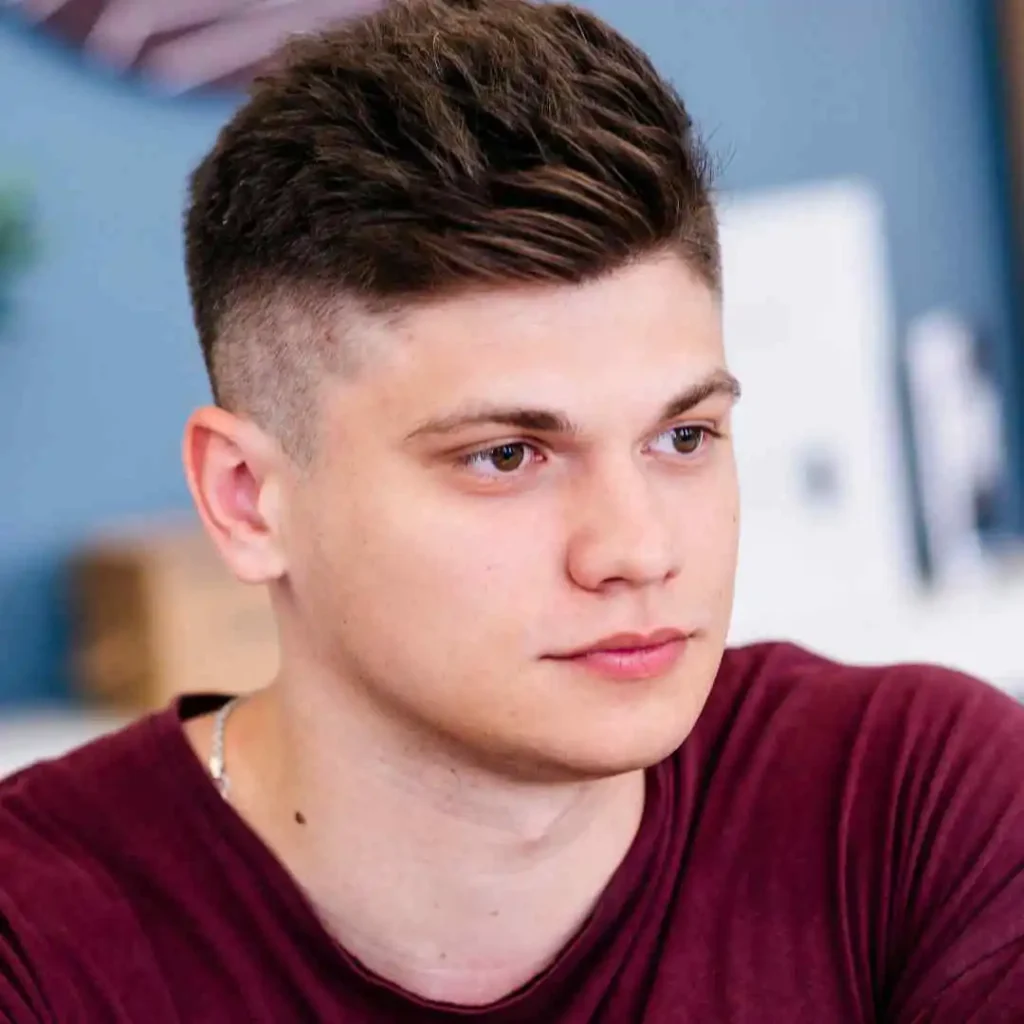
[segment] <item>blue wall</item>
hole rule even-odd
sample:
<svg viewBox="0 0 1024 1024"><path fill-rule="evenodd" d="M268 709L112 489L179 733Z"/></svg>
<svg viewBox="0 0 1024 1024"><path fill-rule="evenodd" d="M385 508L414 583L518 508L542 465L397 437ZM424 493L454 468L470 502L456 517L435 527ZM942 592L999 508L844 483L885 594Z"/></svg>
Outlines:
<svg viewBox="0 0 1024 1024"><path fill-rule="evenodd" d="M0 702L60 694L65 684L66 630L61 561L81 535L113 518L188 505L178 463L179 431L190 406L207 393L191 328L181 267L179 230L184 178L232 107L227 100L160 101L87 70L0 17L0 173L25 172L38 189L43 253L38 266L18 285L13 319L0 340ZM856 174L875 180L888 204L898 321L937 304L952 304L979 321L1009 360L1012 334L1007 242L980 7L975 0L597 0L590 5L635 38L676 81L715 149L725 157L724 186L750 187Z"/></svg>
<svg viewBox="0 0 1024 1024"><path fill-rule="evenodd" d="M84 533L122 516L187 505L178 459L180 428L191 404L206 397L205 380L191 326L182 268L180 228L185 178L232 107L225 99L163 102L78 65L62 49L44 43L9 20L0 20L0 173L28 176L37 192L41 254L36 266L16 285L11 317L0 335L0 701L51 695L65 687L67 634L61 563L66 552Z"/></svg>

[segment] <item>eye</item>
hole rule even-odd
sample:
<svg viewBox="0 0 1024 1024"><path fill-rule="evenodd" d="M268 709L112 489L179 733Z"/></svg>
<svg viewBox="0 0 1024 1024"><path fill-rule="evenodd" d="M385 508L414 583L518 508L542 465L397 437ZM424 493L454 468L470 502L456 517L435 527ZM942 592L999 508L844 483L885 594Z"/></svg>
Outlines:
<svg viewBox="0 0 1024 1024"><path fill-rule="evenodd" d="M692 456L704 447L709 435L713 433L709 428L701 426L684 425L672 428L660 435L651 446L652 450L673 455Z"/></svg>
<svg viewBox="0 0 1024 1024"><path fill-rule="evenodd" d="M461 459L462 464L484 476L493 477L511 475L540 456L533 447L523 442L513 442L468 454Z"/></svg>

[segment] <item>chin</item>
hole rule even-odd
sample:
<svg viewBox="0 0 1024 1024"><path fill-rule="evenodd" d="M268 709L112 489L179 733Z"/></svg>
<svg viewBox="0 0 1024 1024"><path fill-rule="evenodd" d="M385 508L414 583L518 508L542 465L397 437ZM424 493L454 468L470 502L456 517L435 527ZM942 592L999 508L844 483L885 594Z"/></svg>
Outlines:
<svg viewBox="0 0 1024 1024"><path fill-rule="evenodd" d="M674 754L692 732L711 690L717 665L708 656L696 658L657 680L612 681L546 664L542 673L496 707L487 700L463 703L447 721L423 714L419 721L438 727L457 758L468 758L487 771L523 782L563 782L605 778L650 768Z"/></svg>
<svg viewBox="0 0 1024 1024"><path fill-rule="evenodd" d="M604 777L652 767L675 753L691 733L707 701L715 675L692 664L661 679L637 682L612 683L600 682L585 691L576 693L579 703L572 713L565 713L551 752L578 773L593 777Z"/></svg>
<svg viewBox="0 0 1024 1024"><path fill-rule="evenodd" d="M655 734L596 745L580 743L577 749L564 752L561 758L576 777L603 778L651 768L673 755L685 741L692 728L692 724L669 732L662 729Z"/></svg>
<svg viewBox="0 0 1024 1024"><path fill-rule="evenodd" d="M554 735L532 737L524 743L510 737L509 747L518 747L518 772L553 781L601 779L650 768L674 754L690 735L703 705L702 699L696 707L692 699L680 701L668 712L662 707L650 707L645 714L624 714L612 717L581 716Z"/></svg>

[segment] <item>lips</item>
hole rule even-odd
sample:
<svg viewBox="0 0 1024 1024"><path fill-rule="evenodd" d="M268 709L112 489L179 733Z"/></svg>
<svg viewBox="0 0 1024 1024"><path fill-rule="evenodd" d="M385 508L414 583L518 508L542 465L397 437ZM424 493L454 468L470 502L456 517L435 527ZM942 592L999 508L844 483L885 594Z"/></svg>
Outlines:
<svg viewBox="0 0 1024 1024"><path fill-rule="evenodd" d="M690 635L678 629L661 629L648 634L620 633L603 638L595 643L564 654L554 656L554 660L609 679L626 680L652 679L664 675L672 669L683 655Z"/></svg>
<svg viewBox="0 0 1024 1024"><path fill-rule="evenodd" d="M677 640L685 640L687 636L682 630L665 628L648 634L630 633L619 633L604 638L589 646L572 651L559 657L573 658L599 652L632 651L653 648Z"/></svg>

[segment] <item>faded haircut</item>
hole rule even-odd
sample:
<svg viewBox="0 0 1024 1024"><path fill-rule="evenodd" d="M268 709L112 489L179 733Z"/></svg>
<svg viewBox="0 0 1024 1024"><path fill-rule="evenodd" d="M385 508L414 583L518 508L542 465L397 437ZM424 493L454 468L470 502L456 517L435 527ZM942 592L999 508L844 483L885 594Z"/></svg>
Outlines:
<svg viewBox="0 0 1024 1024"><path fill-rule="evenodd" d="M260 79L192 176L186 223L186 263L194 317L215 401L275 434L292 455L308 454L317 383L344 366L346 312L386 312L466 291L528 283L581 283L663 250L675 251L710 288L720 288L720 257L707 158L682 101L645 54L596 16L572 5L514 0L404 0L321 36L304 38L285 48L275 70Z"/></svg>

